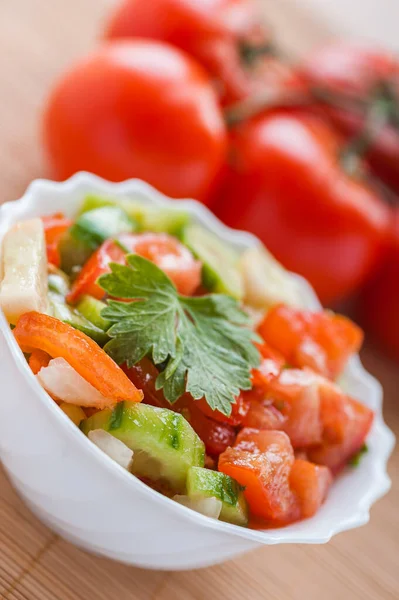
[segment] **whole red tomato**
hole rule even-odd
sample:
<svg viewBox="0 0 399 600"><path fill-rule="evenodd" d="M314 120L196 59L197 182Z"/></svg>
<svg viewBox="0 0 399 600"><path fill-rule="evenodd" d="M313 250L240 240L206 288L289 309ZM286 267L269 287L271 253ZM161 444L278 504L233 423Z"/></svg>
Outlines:
<svg viewBox="0 0 399 600"><path fill-rule="evenodd" d="M367 105L370 101L375 102L379 100L384 103L384 110L391 110L391 116L376 136L367 153L367 157L373 170L392 187L399 191L399 60L388 52L359 46L345 42L335 42L312 52L301 66L301 73L310 85L323 91L327 102L322 106L333 122L345 134L349 136L358 135L364 126ZM335 104L339 102L351 101L346 108L340 108Z"/></svg>
<svg viewBox="0 0 399 600"><path fill-rule="evenodd" d="M107 43L69 71L56 86L48 101L44 117L44 138L50 161L57 177L63 179L80 170L91 171L109 180L118 181L133 177L141 178L172 197L191 197L204 200L221 166L226 148L226 134L224 122L213 90L204 71L190 58L177 49L161 43L142 40Z"/></svg>
<svg viewBox="0 0 399 600"><path fill-rule="evenodd" d="M261 25L255 2L250 0L125 0L116 10L107 27L106 38L139 37L162 40L180 48L194 57L209 71L217 86L224 105L228 104L261 90L269 83L285 74L286 68L270 57L270 42L269 33Z"/></svg>
<svg viewBox="0 0 399 600"><path fill-rule="evenodd" d="M342 148L341 141L331 127L316 116L299 111L275 111L242 124L232 130L231 149L231 165L215 209L217 214L229 225L255 233L286 267L303 275L311 282L324 303L330 303L348 295L366 279L375 265L388 227L390 212L378 195L359 180L347 175L340 166L338 157Z"/></svg>
<svg viewBox="0 0 399 600"><path fill-rule="evenodd" d="M399 241L399 210L396 211L391 232L389 249L385 261L375 276L365 289L360 300L360 307L365 327L372 335L395 359L399 361Z"/></svg>

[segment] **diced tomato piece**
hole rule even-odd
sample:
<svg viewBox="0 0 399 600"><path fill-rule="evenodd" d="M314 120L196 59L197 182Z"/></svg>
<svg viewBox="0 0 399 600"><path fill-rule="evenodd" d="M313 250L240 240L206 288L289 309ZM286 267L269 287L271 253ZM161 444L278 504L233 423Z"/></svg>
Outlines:
<svg viewBox="0 0 399 600"><path fill-rule="evenodd" d="M173 409L173 407L165 398L162 390L156 390L155 383L159 373L158 369L154 365L149 358L143 358L139 363L129 368L125 365L122 366L122 369L137 388L142 390L144 395L143 401L147 404L163 408Z"/></svg>
<svg viewBox="0 0 399 600"><path fill-rule="evenodd" d="M281 428L287 433L294 448L301 448L321 443L323 434L323 427L320 412L320 400L319 383L320 377L316 374L309 370L285 369L271 382L269 390L269 397L273 398L275 404L285 418Z"/></svg>
<svg viewBox="0 0 399 600"><path fill-rule="evenodd" d="M89 259L75 281L68 297L70 303L76 303L81 295L88 294L100 299L104 296L104 292L97 283L98 278L103 274L110 271L109 263L114 262L124 265L126 254L122 248L125 247L129 252L138 254L152 261L167 274L174 283L181 294L190 295L200 286L202 265L200 261L195 260L190 251L173 237L166 234L145 233L141 234L133 234L125 233L117 236L117 241L111 239L104 242L100 247Z"/></svg>
<svg viewBox="0 0 399 600"><path fill-rule="evenodd" d="M227 416L217 410L212 410L205 398L196 401L198 408L207 416L219 422L228 424L233 426L237 426L241 424L245 418L249 410L249 401L243 392L236 398L236 402L232 406L232 410L230 416Z"/></svg>
<svg viewBox="0 0 399 600"><path fill-rule="evenodd" d="M245 487L245 495L253 515L262 518L271 524L280 525L295 521L300 517L300 511L299 502L289 486L289 476L294 460L294 454L289 438L285 433L277 431L258 431L254 429L246 428L239 433L234 447L226 450L219 458L219 470L233 478Z"/></svg>
<svg viewBox="0 0 399 600"><path fill-rule="evenodd" d="M257 347L261 355L261 362L258 368L253 370L252 375L252 382L254 386L268 386L271 380L278 375L286 362L284 358L281 354L270 347L266 342L262 344L256 344Z"/></svg>
<svg viewBox="0 0 399 600"><path fill-rule="evenodd" d="M57 213L50 216L42 217L45 235L47 255L48 262L57 267L60 267L60 256L58 247L61 239L66 230L70 228L72 224L71 220L66 218L62 213Z"/></svg>
<svg viewBox="0 0 399 600"><path fill-rule="evenodd" d="M374 414L370 409L356 400L345 396L344 403L345 419L339 423L343 430L340 433L341 441L335 442L325 441L320 445L314 448L310 448L308 452L309 459L313 462L328 466L334 474L344 467L352 456L353 456L361 449L370 430L373 420ZM322 412L322 417L323 421L329 421L330 415L325 413L327 408L323 407Z"/></svg>
<svg viewBox="0 0 399 600"><path fill-rule="evenodd" d="M278 305L268 312L259 327L259 333L266 341L283 354L287 361L293 366L300 367L308 366L320 374L333 379L342 371L350 355L358 351L363 339L362 331L355 324L345 317L324 311L316 313L298 310L284 305Z"/></svg>
<svg viewBox="0 0 399 600"><path fill-rule="evenodd" d="M109 398L110 404L124 400L140 402L143 396L142 392L135 387L122 370L91 338L67 324L47 315L36 312L27 312L20 317L13 332L18 343L24 352L32 352L37 348L54 358L63 357L69 364L74 369L88 382L105 397Z"/></svg>
<svg viewBox="0 0 399 600"><path fill-rule="evenodd" d="M105 294L104 290L96 283L100 276L110 271L109 265L111 262L124 264L126 253L115 241L110 239L104 242L91 256L85 264L74 282L71 290L67 297L67 301L73 304L77 302L82 295L89 295L101 300Z"/></svg>
<svg viewBox="0 0 399 600"><path fill-rule="evenodd" d="M242 423L244 427L254 428L261 430L283 430L287 419L280 410L274 406L273 399L267 398L261 388L254 388L254 389L243 393L249 405L249 409Z"/></svg>
<svg viewBox="0 0 399 600"><path fill-rule="evenodd" d="M291 488L298 497L301 509L301 517L306 518L311 517L317 512L327 495L330 486L333 480L331 472L328 467L316 465L305 460L300 459L296 459L293 465L290 475L289 480Z"/></svg>
<svg viewBox="0 0 399 600"><path fill-rule="evenodd" d="M234 444L236 437L236 431L233 426L226 423L218 422L205 416L202 412L196 405L198 401L192 400L188 407L182 411L182 412L196 432L205 444L206 453L213 457L217 457L229 447Z"/></svg>
<svg viewBox="0 0 399 600"><path fill-rule="evenodd" d="M169 276L174 283L181 294L190 295L194 293L199 286L201 282L202 263L194 258L191 252L182 244L173 237L166 234L145 233L140 235L136 236L136 242L133 248L134 252L152 261ZM120 239L123 245L128 234L121 234Z"/></svg>
<svg viewBox="0 0 399 600"><path fill-rule="evenodd" d="M32 371L36 375L43 368L47 367L51 359L50 355L43 351L38 349L34 349L29 358L29 365Z"/></svg>

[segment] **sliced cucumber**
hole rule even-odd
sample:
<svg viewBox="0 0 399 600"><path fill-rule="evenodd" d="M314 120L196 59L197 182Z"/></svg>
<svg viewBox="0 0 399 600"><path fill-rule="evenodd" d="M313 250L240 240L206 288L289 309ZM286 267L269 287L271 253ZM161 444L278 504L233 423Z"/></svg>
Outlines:
<svg viewBox="0 0 399 600"><path fill-rule="evenodd" d="M105 331L91 322L81 314L76 309L72 308L65 303L63 296L50 291L48 295L49 302L51 313L54 317L64 322L81 331L98 343L102 347L109 339Z"/></svg>
<svg viewBox="0 0 399 600"><path fill-rule="evenodd" d="M238 256L230 249L220 242L218 238L198 225L192 225L185 228L183 235L183 242L203 264L202 278L204 286L212 292L226 293L240 300L243 295L243 287L241 275L237 267Z"/></svg>
<svg viewBox="0 0 399 600"><path fill-rule="evenodd" d="M191 466L204 466L204 444L184 417L180 414L167 409L153 407L145 404L125 401L117 404L113 410L107 409L99 412L82 422L80 426L82 431L87 435L93 429L103 429L122 441L134 452L132 472L137 475L155 481L166 481L175 492L185 492L187 473Z"/></svg>
<svg viewBox="0 0 399 600"><path fill-rule="evenodd" d="M204 468L194 466L189 469L187 477L187 493L190 498L207 498L214 497L222 502L222 506L219 518L220 520L239 525L244 526L248 525L248 507L243 492L243 488L233 479L227 475L219 472Z"/></svg>
<svg viewBox="0 0 399 600"><path fill-rule="evenodd" d="M246 250L240 258L239 264L239 268L242 275L244 287L244 301L246 305L252 308L265 311L269 309L276 304L282 303L292 306L303 306L303 302L296 279L278 262L266 248L262 247L254 247Z"/></svg>
<svg viewBox="0 0 399 600"><path fill-rule="evenodd" d="M163 233L168 233L177 237L181 237L183 229L188 223L190 219L188 213L177 208L162 208L151 206L147 206L143 203L133 199L125 198L111 198L92 195L88 195L84 200L80 211L80 215L101 207L118 207L125 211L138 225L139 231L149 231Z"/></svg>
<svg viewBox="0 0 399 600"><path fill-rule="evenodd" d="M70 230L68 230L61 239L59 245L59 249L61 261L61 269L69 275L74 275L79 268L82 267L92 254L94 250L83 241L73 237Z"/></svg>
<svg viewBox="0 0 399 600"><path fill-rule="evenodd" d="M101 313L104 308L106 308L106 304L100 300L88 295L84 295L81 299L76 307L79 313L83 315L86 319L92 323L101 330L106 331L111 327L111 323L102 317Z"/></svg>
<svg viewBox="0 0 399 600"><path fill-rule="evenodd" d="M80 215L72 227L71 232L72 237L83 242L93 250L94 250L106 240L122 233L137 231L138 227L137 222L133 219L121 208L117 206L104 206L84 213Z"/></svg>

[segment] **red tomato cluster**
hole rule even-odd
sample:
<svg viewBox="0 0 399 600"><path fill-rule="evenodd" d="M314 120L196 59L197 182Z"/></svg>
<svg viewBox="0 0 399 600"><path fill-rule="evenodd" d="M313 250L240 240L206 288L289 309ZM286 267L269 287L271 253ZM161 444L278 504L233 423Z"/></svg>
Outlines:
<svg viewBox="0 0 399 600"><path fill-rule="evenodd" d="M138 176L172 197L194 197L211 206L215 213L229 225L254 232L286 267L308 278L325 304L331 304L363 289L363 314L370 315L370 327L398 356L399 338L390 326L391 318L374 317L382 304L399 302L399 290L394 281L399 265L395 249L392 205L399 192L399 61L388 53L339 42L318 49L296 67L289 66L277 53L268 28L261 25L254 0L124 0L111 17L99 48L66 73L50 95L44 115L44 142L56 177L64 178L79 170L88 170L114 181ZM367 308L377 301L375 312Z"/></svg>

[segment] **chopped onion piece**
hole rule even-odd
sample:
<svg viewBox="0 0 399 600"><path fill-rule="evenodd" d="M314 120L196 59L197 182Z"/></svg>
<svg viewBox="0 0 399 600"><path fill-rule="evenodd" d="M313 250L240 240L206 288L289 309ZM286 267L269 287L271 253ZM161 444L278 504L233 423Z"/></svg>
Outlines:
<svg viewBox="0 0 399 600"><path fill-rule="evenodd" d="M41 369L36 376L43 387L52 397L64 402L75 405L87 407L95 407L101 409L111 406L114 403L109 399L105 397L88 382L63 358L51 359L48 366Z"/></svg>
<svg viewBox="0 0 399 600"><path fill-rule="evenodd" d="M214 497L205 498L197 497L190 497L186 495L175 495L173 498L175 501L204 515L215 519L219 518L222 508L222 501Z"/></svg>
<svg viewBox="0 0 399 600"><path fill-rule="evenodd" d="M108 432L101 429L93 430L88 433L88 438L99 448L112 459L125 469L129 470L131 466L133 458L133 451L128 448L123 442L113 436Z"/></svg>

